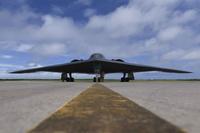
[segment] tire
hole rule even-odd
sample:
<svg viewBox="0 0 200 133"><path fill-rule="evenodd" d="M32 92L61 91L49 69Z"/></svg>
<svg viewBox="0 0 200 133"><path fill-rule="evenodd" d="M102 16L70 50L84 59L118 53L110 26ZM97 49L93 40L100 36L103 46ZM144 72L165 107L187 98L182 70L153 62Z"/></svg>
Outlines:
<svg viewBox="0 0 200 133"><path fill-rule="evenodd" d="M101 78L98 78L98 82L101 82Z"/></svg>
<svg viewBox="0 0 200 133"><path fill-rule="evenodd" d="M66 82L69 82L70 80L70 78L66 78Z"/></svg>
<svg viewBox="0 0 200 133"><path fill-rule="evenodd" d="M129 78L125 78L125 82L129 82L130 79Z"/></svg>
<svg viewBox="0 0 200 133"><path fill-rule="evenodd" d="M74 82L74 78L69 79L72 81L70 82Z"/></svg>
<svg viewBox="0 0 200 133"><path fill-rule="evenodd" d="M121 78L121 82L125 82L125 78Z"/></svg>
<svg viewBox="0 0 200 133"><path fill-rule="evenodd" d="M96 77L94 77L93 80L93 82L96 82Z"/></svg>
<svg viewBox="0 0 200 133"><path fill-rule="evenodd" d="M74 78L70 78L69 77L68 82L74 82Z"/></svg>

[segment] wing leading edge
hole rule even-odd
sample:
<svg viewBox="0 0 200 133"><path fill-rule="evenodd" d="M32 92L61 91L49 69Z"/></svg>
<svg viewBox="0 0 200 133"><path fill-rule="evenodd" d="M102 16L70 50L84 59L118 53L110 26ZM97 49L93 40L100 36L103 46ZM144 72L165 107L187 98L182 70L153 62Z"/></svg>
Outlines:
<svg viewBox="0 0 200 133"><path fill-rule="evenodd" d="M135 73L138 72L157 71L172 73L190 73L192 72L180 70L167 68L158 67L143 65L139 64L135 64L123 62L115 61L104 59L96 59L98 60L93 60L79 61L70 63L55 65L37 68L34 68L25 70L15 71L10 73L29 73L41 71L52 72L63 72L82 73L94 73L94 66L97 64L101 66L101 70L105 73L112 73L127 72L131 72Z"/></svg>
<svg viewBox="0 0 200 133"><path fill-rule="evenodd" d="M31 73L43 71L46 72L70 72L85 73L89 73L89 71L87 71L92 69L88 68L91 66L91 62L87 61L79 61L75 62L67 63L63 64L53 65L44 67L34 68L22 70L12 72L10 72L14 74L27 73Z"/></svg>
<svg viewBox="0 0 200 133"><path fill-rule="evenodd" d="M192 73L192 72L180 70L168 68L158 67L145 65L129 63L116 61L104 60L105 61L100 61L102 65L103 70L105 73L109 73L126 72L135 72L133 73L139 72L156 71L172 73Z"/></svg>

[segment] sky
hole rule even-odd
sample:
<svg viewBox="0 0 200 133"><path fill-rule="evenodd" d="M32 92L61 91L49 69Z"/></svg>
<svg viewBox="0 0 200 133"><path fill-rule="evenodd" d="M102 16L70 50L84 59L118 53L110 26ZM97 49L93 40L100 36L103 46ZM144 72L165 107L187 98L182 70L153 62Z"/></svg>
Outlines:
<svg viewBox="0 0 200 133"><path fill-rule="evenodd" d="M108 0L104 1L100 0L12 0L0 0L0 78L59 78L61 74L53 73L40 73L16 75L7 73L14 70L25 69L69 62L74 59L87 59L91 54L96 52L104 54L109 59L122 59L129 62L148 65L172 68L185 70L194 72L191 74L170 74L158 72L136 73L136 79L192 79L200 78L200 18L200 0ZM121 78L121 74L107 75L108 78ZM76 74L75 77L84 78L88 78L93 76Z"/></svg>

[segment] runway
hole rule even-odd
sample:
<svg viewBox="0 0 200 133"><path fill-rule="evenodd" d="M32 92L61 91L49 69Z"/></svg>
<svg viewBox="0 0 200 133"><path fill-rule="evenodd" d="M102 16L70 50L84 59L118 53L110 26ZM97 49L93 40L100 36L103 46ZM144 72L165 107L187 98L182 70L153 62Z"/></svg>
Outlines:
<svg viewBox="0 0 200 133"><path fill-rule="evenodd" d="M200 97L200 82L198 81L138 81L130 83L122 84L118 82L119 83L105 83L105 84L108 88L112 88L113 90L134 101L138 104L155 113L166 120L180 127L186 131L190 133L199 133L200 131L200 103L199 105Z"/></svg>
<svg viewBox="0 0 200 133"><path fill-rule="evenodd" d="M60 107L86 89L93 84L91 83L64 83L56 81L9 81L7 82L0 82L0 133L23 133L30 129L44 119L54 112Z"/></svg>
<svg viewBox="0 0 200 133"><path fill-rule="evenodd" d="M0 127L0 133L11 133L15 132L18 133L22 133L27 131L32 128L47 117L54 112L60 107L65 104L73 98L78 95L92 85L93 83L78 82L72 83L64 83L56 81L4 81L0 83ZM102 83L107 87L119 93L129 99L149 110L160 117L168 121L186 131L192 133L198 133L200 130L199 124L200 122L200 107L199 103L200 99L200 82L190 81L137 81L129 83L119 83L115 82L111 83Z"/></svg>
<svg viewBox="0 0 200 133"><path fill-rule="evenodd" d="M177 133L186 133L179 128L164 120L144 108L141 107L132 101L126 98L106 87L100 84L94 84L86 90L65 105L49 117L40 123L35 127L27 133L47 133L52 132L52 133L56 132L77 133L170 133L168 132Z"/></svg>

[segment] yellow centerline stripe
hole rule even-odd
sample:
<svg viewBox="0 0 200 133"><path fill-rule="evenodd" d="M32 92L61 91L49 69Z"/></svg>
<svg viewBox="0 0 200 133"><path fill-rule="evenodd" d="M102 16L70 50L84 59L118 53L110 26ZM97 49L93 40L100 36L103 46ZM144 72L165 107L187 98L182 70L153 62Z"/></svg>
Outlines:
<svg viewBox="0 0 200 133"><path fill-rule="evenodd" d="M99 84L95 84L89 88L73 99L62 107L49 117L43 121L33 129L28 132L33 133L49 133L53 132L80 133L135 133L133 132L140 133L183 133L184 131L161 118L130 100L111 90Z"/></svg>

